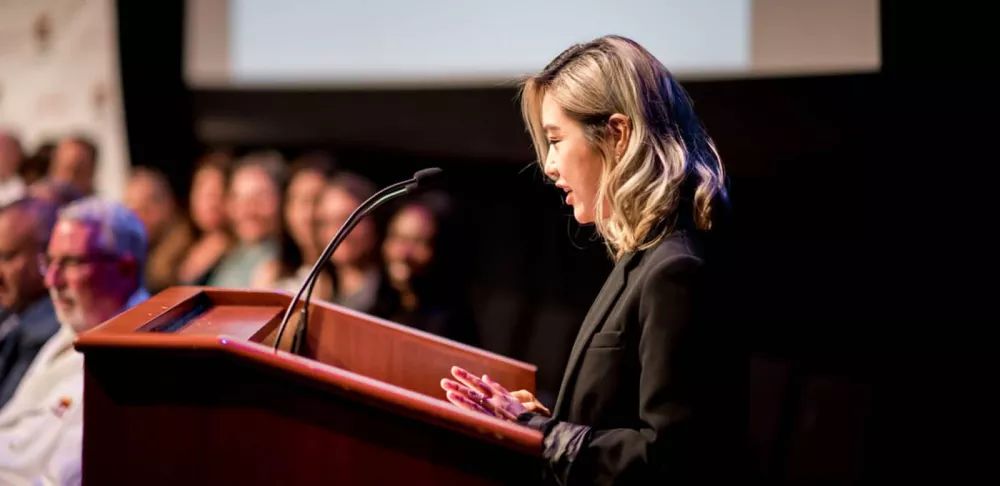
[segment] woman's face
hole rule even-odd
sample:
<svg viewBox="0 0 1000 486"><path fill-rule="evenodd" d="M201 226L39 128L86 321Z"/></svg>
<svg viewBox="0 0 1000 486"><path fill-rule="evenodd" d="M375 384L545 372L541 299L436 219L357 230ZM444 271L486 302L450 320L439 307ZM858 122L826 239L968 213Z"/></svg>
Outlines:
<svg viewBox="0 0 1000 486"><path fill-rule="evenodd" d="M334 186L325 188L318 199L315 211L316 229L317 240L324 246L331 240L350 215L361 203L343 189ZM356 225L329 259L336 265L355 265L368 256L374 251L377 240L375 227L370 217L365 217Z"/></svg>
<svg viewBox="0 0 1000 486"><path fill-rule="evenodd" d="M313 225L314 217L314 208L325 183L324 177L319 173L313 170L305 170L297 173L292 179L288 188L284 209L284 218L290 236L305 255L311 255L319 250L314 237Z"/></svg>
<svg viewBox="0 0 1000 486"><path fill-rule="evenodd" d="M234 233L239 241L245 243L256 243L274 236L278 231L280 214L280 190L264 169L252 165L238 170L233 174L228 199L230 220Z"/></svg>
<svg viewBox="0 0 1000 486"><path fill-rule="evenodd" d="M193 223L196 227L205 232L220 231L225 223L225 182L223 173L217 169L208 167L197 171L193 179L190 195L190 210Z"/></svg>
<svg viewBox="0 0 1000 486"><path fill-rule="evenodd" d="M389 225L385 240L383 244L383 257L385 261L387 273L394 286L400 287L407 285L413 276L422 274L432 263L435 251L433 240L437 229L434 219L430 212L420 206L406 206L395 215Z"/></svg>
<svg viewBox="0 0 1000 486"><path fill-rule="evenodd" d="M547 94L543 97L541 121L549 142L548 156L544 166L545 172L566 195L565 203L573 207L575 219L582 224L595 222L596 197L600 180L603 160L599 151L586 140L582 124L568 117L551 96ZM606 205L604 214L608 214Z"/></svg>

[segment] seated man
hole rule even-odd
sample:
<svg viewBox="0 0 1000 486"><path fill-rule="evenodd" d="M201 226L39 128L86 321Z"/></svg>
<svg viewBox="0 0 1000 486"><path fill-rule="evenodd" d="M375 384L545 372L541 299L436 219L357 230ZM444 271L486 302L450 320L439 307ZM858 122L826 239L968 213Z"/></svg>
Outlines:
<svg viewBox="0 0 1000 486"><path fill-rule="evenodd" d="M0 209L0 305L4 309L0 318L0 409L10 400L28 368L41 348L60 327L38 266L39 259L45 252L56 217L56 207L52 204L34 199L22 199Z"/></svg>
<svg viewBox="0 0 1000 486"><path fill-rule="evenodd" d="M118 203L89 197L71 204L61 210L41 266L61 328L41 349L11 400L0 412L0 484L40 483L45 484L79 483L82 445L83 356L74 350L72 344L77 335L95 327L148 297L142 285L142 275L146 252L146 236L141 223L135 215Z"/></svg>

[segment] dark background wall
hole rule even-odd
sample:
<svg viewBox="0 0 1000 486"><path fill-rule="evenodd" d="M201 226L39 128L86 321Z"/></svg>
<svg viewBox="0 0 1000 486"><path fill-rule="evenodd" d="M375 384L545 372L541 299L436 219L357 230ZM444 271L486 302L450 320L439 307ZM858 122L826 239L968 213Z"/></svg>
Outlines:
<svg viewBox="0 0 1000 486"><path fill-rule="evenodd" d="M978 232L990 193L982 188L991 154L990 92L981 68L988 43L969 21L977 16L967 10L944 11L912 2L882 1L882 72L873 74L685 83L730 172L738 253L732 279L739 291L733 306L745 315L754 356L751 430L756 457L771 482L853 484L939 478L952 481L972 472L975 455L963 452L986 405L976 381L989 369L990 342L969 334L984 328L990 297L974 277L990 278L988 245ZM182 196L198 151L214 146L277 147L290 155L314 147L330 149L342 164L385 184L429 165L446 169L450 189L463 204L468 245L463 256L474 270L470 290L485 348L537 364L542 397L551 401L578 325L611 265L589 228L578 228L533 164L530 143L518 116L515 88L390 91L191 90L182 83L183 2L119 2L118 10L127 125L132 162L167 169Z"/></svg>

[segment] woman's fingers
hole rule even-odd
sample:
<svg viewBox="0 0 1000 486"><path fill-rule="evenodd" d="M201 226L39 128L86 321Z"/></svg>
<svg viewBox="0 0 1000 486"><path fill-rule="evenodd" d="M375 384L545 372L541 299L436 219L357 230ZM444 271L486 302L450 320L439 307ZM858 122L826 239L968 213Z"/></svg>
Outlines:
<svg viewBox="0 0 1000 486"><path fill-rule="evenodd" d="M475 412L477 412L492 416L496 416L497 414L489 410L482 405L473 401L468 397L462 394L450 391L449 390L446 394L447 399L452 403L461 408Z"/></svg>
<svg viewBox="0 0 1000 486"><path fill-rule="evenodd" d="M551 417L551 412L542 404L536 400L529 405L531 406L526 406L526 409L529 409L529 411L540 414L547 417Z"/></svg>
<svg viewBox="0 0 1000 486"><path fill-rule="evenodd" d="M441 380L441 386L446 392L446 397L453 403L465 409L486 413L490 415L513 420L517 418L502 408L497 406L480 393L452 380L446 378Z"/></svg>
<svg viewBox="0 0 1000 486"><path fill-rule="evenodd" d="M487 400L479 400L462 393L448 390L446 394L447 399L452 403L461 408L475 412L477 412L511 421L516 421L516 417L510 412L501 407L499 407ZM469 390L473 393L479 393Z"/></svg>
<svg viewBox="0 0 1000 486"><path fill-rule="evenodd" d="M495 407L494 409L498 412L498 416L509 421L516 422L517 416L508 410L502 407Z"/></svg>
<svg viewBox="0 0 1000 486"><path fill-rule="evenodd" d="M464 385L453 380L447 378L443 378L440 383L441 387L446 391L450 391L462 394L467 395L470 389Z"/></svg>
<svg viewBox="0 0 1000 486"><path fill-rule="evenodd" d="M482 377L482 381L496 392L500 394L509 395L511 394L507 389L498 383L493 380L487 375L484 374Z"/></svg>
<svg viewBox="0 0 1000 486"><path fill-rule="evenodd" d="M551 412L542 404L529 392L525 390L518 390L510 394L519 401L525 409L527 411L541 414L547 416L551 416Z"/></svg>
<svg viewBox="0 0 1000 486"><path fill-rule="evenodd" d="M451 370L453 376L467 387L470 389L480 392L485 397L490 399L493 395L493 390L479 378L460 367L454 365Z"/></svg>

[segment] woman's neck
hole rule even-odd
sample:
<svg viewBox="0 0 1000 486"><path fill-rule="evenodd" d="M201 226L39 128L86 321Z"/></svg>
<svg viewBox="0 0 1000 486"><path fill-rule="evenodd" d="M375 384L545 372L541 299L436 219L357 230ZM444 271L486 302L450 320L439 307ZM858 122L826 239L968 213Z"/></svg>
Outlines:
<svg viewBox="0 0 1000 486"><path fill-rule="evenodd" d="M368 262L354 265L336 265L337 285L338 295L354 295L363 288L373 265Z"/></svg>
<svg viewBox="0 0 1000 486"><path fill-rule="evenodd" d="M409 312L415 311L419 305L419 296L408 286L403 289L398 289L400 298L400 304L403 309Z"/></svg>
<svg viewBox="0 0 1000 486"><path fill-rule="evenodd" d="M302 251L302 266L306 266L311 268L315 261L319 258L320 254L319 250L311 249L304 251L300 248L300 251Z"/></svg>
<svg viewBox="0 0 1000 486"><path fill-rule="evenodd" d="M221 230L215 230L203 232L199 238L199 241L211 241L220 240L229 241L229 235L225 231L220 229Z"/></svg>

